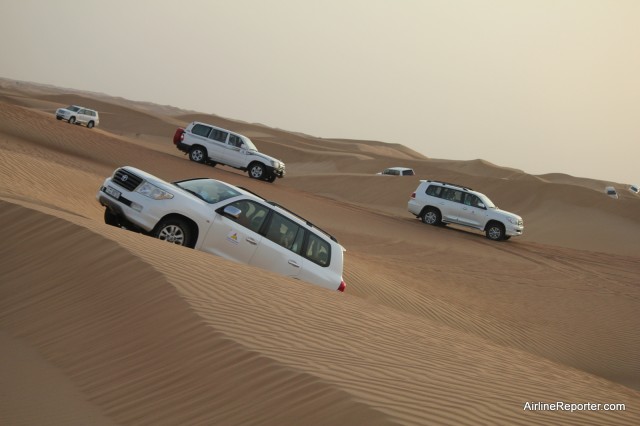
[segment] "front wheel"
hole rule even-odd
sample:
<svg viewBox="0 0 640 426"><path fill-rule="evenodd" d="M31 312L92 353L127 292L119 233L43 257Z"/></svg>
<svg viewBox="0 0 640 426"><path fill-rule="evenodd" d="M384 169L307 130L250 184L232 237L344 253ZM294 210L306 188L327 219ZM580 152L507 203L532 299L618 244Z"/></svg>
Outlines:
<svg viewBox="0 0 640 426"><path fill-rule="evenodd" d="M112 226L119 227L120 227L120 224L118 216L113 213L109 208L105 208L104 219L105 224Z"/></svg>
<svg viewBox="0 0 640 426"><path fill-rule="evenodd" d="M264 176L265 172L265 168L263 164L259 163L255 163L250 166L248 173L249 172L249 177L256 179L262 179Z"/></svg>
<svg viewBox="0 0 640 426"><path fill-rule="evenodd" d="M195 146L190 149L189 154L189 159L192 161L200 163L204 163L207 157L207 154L205 149L199 146Z"/></svg>
<svg viewBox="0 0 640 426"><path fill-rule="evenodd" d="M68 121L69 124L74 124L76 120L75 117L70 117Z"/></svg>
<svg viewBox="0 0 640 426"><path fill-rule="evenodd" d="M486 237L491 240L495 241L499 241L503 239L505 235L505 229L503 225L498 223L491 223L486 229Z"/></svg>
<svg viewBox="0 0 640 426"><path fill-rule="evenodd" d="M154 229L152 235L156 238L177 245L189 247L193 248L192 239L192 231L188 224L183 219L177 218L169 218L161 221Z"/></svg>

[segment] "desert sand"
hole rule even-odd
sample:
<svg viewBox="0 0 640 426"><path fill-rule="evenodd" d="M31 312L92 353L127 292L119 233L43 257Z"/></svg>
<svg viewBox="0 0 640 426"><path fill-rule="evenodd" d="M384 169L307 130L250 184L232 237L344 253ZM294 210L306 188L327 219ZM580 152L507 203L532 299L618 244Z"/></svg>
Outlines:
<svg viewBox="0 0 640 426"><path fill-rule="evenodd" d="M0 259L0 425L288 425L565 424L638 425L640 416L640 197L625 190L625 184L554 174L538 176L487 162L433 159L402 146L380 142L321 138L226 118L107 96L0 79L0 221L3 231ZM332 233L346 249L344 275L348 287L343 294L105 225L95 195L104 178L123 165L135 166L167 180L206 176L240 185L288 207ZM428 227L407 212L405 204L421 178L461 183L489 195L497 205L524 217L526 234L503 243L490 242L480 232L454 227ZM252 180L236 169L193 164L171 144L174 129L196 119L226 127L251 137L260 150L286 161L288 175L272 184ZM100 111L100 126L92 130L55 120L54 109L74 102ZM625 411L525 410L525 403L625 403ZM418 176L402 178L374 175L391 165L413 167ZM620 200L608 199L602 190L610 184L618 188Z"/></svg>

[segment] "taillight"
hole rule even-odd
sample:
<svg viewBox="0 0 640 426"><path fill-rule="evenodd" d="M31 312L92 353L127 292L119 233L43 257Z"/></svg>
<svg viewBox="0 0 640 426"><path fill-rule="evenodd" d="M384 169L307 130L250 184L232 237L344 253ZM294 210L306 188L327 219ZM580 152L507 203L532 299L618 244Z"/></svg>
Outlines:
<svg viewBox="0 0 640 426"><path fill-rule="evenodd" d="M342 280L339 287L338 287L337 291L341 292L345 292L344 291L346 287L346 283Z"/></svg>
<svg viewBox="0 0 640 426"><path fill-rule="evenodd" d="M173 139L174 144L176 144L176 145L184 140L184 129L180 128L178 128L175 133Z"/></svg>
<svg viewBox="0 0 640 426"><path fill-rule="evenodd" d="M415 199L416 195L416 193L414 192L412 193L410 198L413 199Z"/></svg>

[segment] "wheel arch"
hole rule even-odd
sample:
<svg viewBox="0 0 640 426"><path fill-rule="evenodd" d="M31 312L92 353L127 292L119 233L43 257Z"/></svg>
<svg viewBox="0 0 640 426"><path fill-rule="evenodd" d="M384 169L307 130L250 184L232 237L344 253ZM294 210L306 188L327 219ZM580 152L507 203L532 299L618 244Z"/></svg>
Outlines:
<svg viewBox="0 0 640 426"><path fill-rule="evenodd" d="M420 211L420 213L416 216L418 217L422 217L427 210L431 209L436 210L442 217L442 213L441 210L437 207L433 205L425 205Z"/></svg>
<svg viewBox="0 0 640 426"><path fill-rule="evenodd" d="M495 219L491 219L485 224L484 231L487 231L490 226L494 224L499 226L503 228L504 231L506 228L505 224L500 221Z"/></svg>
<svg viewBox="0 0 640 426"><path fill-rule="evenodd" d="M199 229L197 224L195 221L184 215L179 213L170 213L160 218L154 227L149 233L152 234L158 226L160 224L165 220L170 219L180 219L185 221L189 225L190 229L193 233L194 236L193 241L193 249L197 243L199 236Z"/></svg>

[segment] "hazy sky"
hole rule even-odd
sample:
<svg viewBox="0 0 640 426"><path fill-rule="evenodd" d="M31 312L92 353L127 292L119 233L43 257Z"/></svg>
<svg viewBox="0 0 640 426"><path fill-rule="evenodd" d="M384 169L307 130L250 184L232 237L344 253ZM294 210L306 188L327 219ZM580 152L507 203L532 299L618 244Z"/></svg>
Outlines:
<svg viewBox="0 0 640 426"><path fill-rule="evenodd" d="M640 0L197 0L55 0L0 0L0 77L50 84L186 108L318 136L377 140L404 144L430 157L452 159L484 159L503 166L519 168L531 173L559 172L627 183L640 183Z"/></svg>

